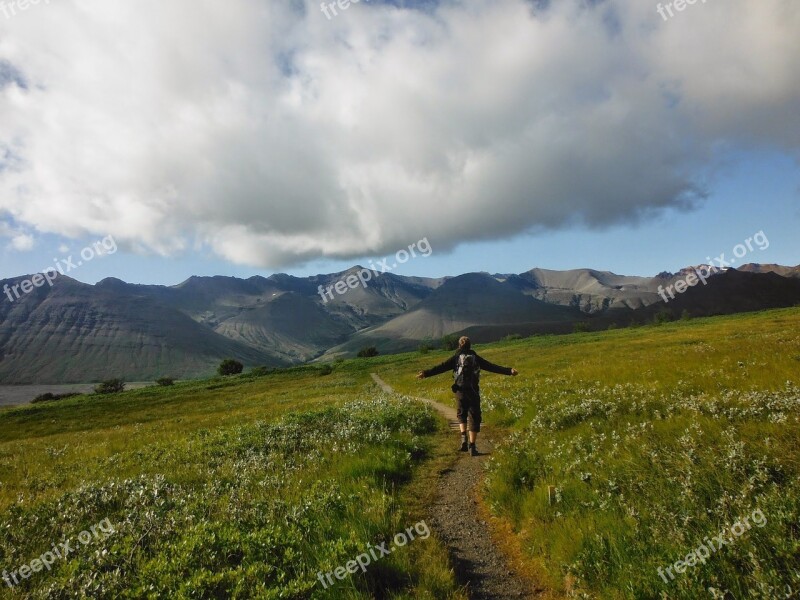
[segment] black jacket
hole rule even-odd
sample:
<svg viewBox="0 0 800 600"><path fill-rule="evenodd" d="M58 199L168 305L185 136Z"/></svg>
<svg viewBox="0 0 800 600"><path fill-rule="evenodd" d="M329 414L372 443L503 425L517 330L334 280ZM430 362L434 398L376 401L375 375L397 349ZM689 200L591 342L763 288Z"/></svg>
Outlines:
<svg viewBox="0 0 800 600"><path fill-rule="evenodd" d="M496 365L479 356L475 351L470 349L466 351L458 351L450 358L438 365L428 370L423 371L425 377L431 377L449 371L455 370L458 357L462 354L470 354L475 356L481 369L491 372L511 376L511 368L504 367Z"/></svg>

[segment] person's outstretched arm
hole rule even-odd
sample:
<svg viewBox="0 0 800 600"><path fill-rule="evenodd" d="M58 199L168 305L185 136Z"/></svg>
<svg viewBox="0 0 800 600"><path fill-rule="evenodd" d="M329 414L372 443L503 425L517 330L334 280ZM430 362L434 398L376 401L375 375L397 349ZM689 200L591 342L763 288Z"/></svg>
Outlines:
<svg viewBox="0 0 800 600"><path fill-rule="evenodd" d="M476 355L479 364L482 370L504 375L514 376L518 375L518 371L514 368L504 367L497 365L483 358L478 355Z"/></svg>
<svg viewBox="0 0 800 600"><path fill-rule="evenodd" d="M458 355L454 355L440 364L430 369L421 371L417 375L417 379L422 379L440 374L454 369Z"/></svg>

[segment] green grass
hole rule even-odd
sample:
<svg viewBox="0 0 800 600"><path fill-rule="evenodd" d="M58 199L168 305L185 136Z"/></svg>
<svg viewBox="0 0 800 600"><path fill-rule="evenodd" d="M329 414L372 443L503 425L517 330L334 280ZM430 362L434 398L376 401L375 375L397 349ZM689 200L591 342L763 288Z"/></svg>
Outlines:
<svg viewBox="0 0 800 600"><path fill-rule="evenodd" d="M416 382L415 373L448 357L450 352L433 351L336 363L331 375L312 365L263 375L188 382L105 397L84 397L0 411L0 562L5 570L17 569L56 543L108 518L117 531L107 539L82 548L48 572L37 572L14 591L0 587L7 597L344 598L464 598L453 580L445 550L434 536L414 542L325 591L317 581L317 571L329 571L421 520L432 497L437 470L452 459L452 442L439 418L421 404L379 393L368 377L373 370L401 392L451 402L449 375ZM490 459L484 498L494 513L509 523L534 572L551 591L576 597L636 598L783 597L787 586L800 591L800 308L601 332L510 340L477 348L486 359L521 370L520 378L484 374L482 388L485 423L505 437ZM666 584L657 573L758 508L767 520Z"/></svg>
<svg viewBox="0 0 800 600"><path fill-rule="evenodd" d="M485 495L493 511L511 522L535 568L550 588L577 596L613 598L695 598L726 594L727 598L784 597L787 588L800 589L800 332L800 312L797 308L607 332L536 338L478 348L490 360L520 369L522 378L482 377L483 404L488 423L512 431L491 460ZM764 527L754 527L698 565L664 583L656 570L672 564L758 508L768 521ZM412 382L409 375L396 369L385 378L402 390L447 400L445 381ZM421 358L416 366L430 365L447 354ZM555 488L555 502L548 501L548 485Z"/></svg>
<svg viewBox="0 0 800 600"><path fill-rule="evenodd" d="M52 598L90 597L95 598L460 598L443 549L434 537L419 539L326 590L318 583L317 572L329 572L420 521L420 513L405 489L414 476L426 469L442 425L428 408L418 403L378 393L361 365L340 365L340 369L323 378L316 368L294 369L257 378L241 377L179 384L171 388L150 388L108 397L88 397L0 412L0 501L0 564L10 572L40 556L56 543L70 538L78 548L67 560L56 560L52 572L37 572L13 590L4 586L1 593L9 597ZM114 534L83 547L74 541L78 534L105 519L114 527Z"/></svg>

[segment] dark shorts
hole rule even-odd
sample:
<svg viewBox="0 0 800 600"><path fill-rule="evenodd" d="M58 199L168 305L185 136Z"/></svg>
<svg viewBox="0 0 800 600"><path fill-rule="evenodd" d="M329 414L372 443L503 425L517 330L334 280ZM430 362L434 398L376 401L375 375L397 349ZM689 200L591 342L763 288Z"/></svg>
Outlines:
<svg viewBox="0 0 800 600"><path fill-rule="evenodd" d="M480 404L480 397L479 393L458 391L455 395L457 407L457 416L460 423L467 424L470 431L479 432L482 418Z"/></svg>

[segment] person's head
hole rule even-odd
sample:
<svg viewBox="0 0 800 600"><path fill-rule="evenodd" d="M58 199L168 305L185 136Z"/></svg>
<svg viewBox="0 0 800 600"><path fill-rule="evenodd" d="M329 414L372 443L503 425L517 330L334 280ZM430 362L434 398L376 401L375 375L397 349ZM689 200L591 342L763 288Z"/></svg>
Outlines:
<svg viewBox="0 0 800 600"><path fill-rule="evenodd" d="M463 336L458 339L459 350L463 350L462 351L471 349L471 342L468 336Z"/></svg>

